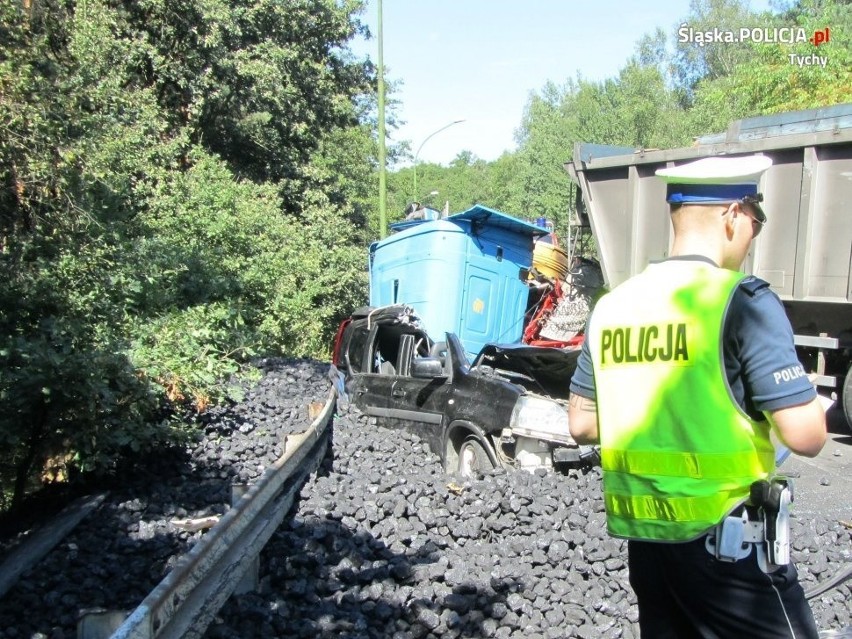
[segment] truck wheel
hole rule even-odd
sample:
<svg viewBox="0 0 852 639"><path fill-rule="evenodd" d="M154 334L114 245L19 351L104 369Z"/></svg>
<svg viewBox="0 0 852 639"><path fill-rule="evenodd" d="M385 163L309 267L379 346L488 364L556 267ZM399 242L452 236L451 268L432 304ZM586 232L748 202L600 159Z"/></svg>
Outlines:
<svg viewBox="0 0 852 639"><path fill-rule="evenodd" d="M469 436L462 444L458 452L458 473L463 477L473 477L494 468L493 464L485 449L479 440L473 436Z"/></svg>
<svg viewBox="0 0 852 639"><path fill-rule="evenodd" d="M852 429L852 368L851 366L847 373L844 381L842 398L843 404L843 410L846 420L848 428Z"/></svg>

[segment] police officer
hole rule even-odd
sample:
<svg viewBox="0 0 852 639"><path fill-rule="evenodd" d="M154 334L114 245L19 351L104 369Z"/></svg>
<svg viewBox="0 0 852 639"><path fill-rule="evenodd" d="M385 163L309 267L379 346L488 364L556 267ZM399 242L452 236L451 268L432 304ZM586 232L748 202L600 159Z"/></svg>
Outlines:
<svg viewBox="0 0 852 639"><path fill-rule="evenodd" d="M766 535L782 534L783 518L774 520L778 506L762 510L752 505L752 484L774 475L775 453L769 430L795 454L817 456L826 439L825 412L795 353L792 330L779 299L764 281L738 272L752 243L766 220L756 188L761 174L772 164L768 157L753 156L736 158L708 158L657 172L666 182L674 239L670 258L653 264L600 299L590 317L584 347L571 383L569 409L571 435L580 443L600 443L608 531L627 540L630 581L638 599L640 632L643 638L817 638L817 629L793 565L784 561L783 554L767 554Z"/></svg>

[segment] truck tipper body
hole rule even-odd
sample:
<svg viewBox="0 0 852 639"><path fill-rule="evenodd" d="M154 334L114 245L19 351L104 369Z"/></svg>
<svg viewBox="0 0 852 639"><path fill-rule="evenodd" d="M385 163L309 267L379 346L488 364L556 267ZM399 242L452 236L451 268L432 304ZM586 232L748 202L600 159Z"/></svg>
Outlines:
<svg viewBox="0 0 852 639"><path fill-rule="evenodd" d="M852 103L833 107L745 119L732 123L725 133L701 137L690 147L666 150L647 150L591 144L576 144L572 161L564 166L578 187L578 228L587 228L595 237L606 287L611 288L644 269L649 262L666 258L671 248L672 230L665 197L666 186L654 171L705 157L763 154L774 160L770 169L763 175L759 186L768 222L754 242L742 269L767 281L783 301L803 364L818 375L816 382L823 394L834 394L843 407L848 423L852 423L852 200Z"/></svg>

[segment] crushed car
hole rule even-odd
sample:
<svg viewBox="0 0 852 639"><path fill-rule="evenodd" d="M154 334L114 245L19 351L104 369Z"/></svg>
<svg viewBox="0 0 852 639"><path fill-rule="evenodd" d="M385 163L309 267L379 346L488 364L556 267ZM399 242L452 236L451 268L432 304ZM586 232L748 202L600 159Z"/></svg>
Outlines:
<svg viewBox="0 0 852 639"><path fill-rule="evenodd" d="M578 445L569 434L567 411L568 386L580 349L562 349L513 344L486 344L471 363L457 335L447 332L439 342L427 335L413 309L405 304L382 307L363 307L341 323L334 345L332 372L340 396L386 427L405 429L419 436L442 460L446 471L469 476L494 468L551 469L594 463L597 449Z"/></svg>

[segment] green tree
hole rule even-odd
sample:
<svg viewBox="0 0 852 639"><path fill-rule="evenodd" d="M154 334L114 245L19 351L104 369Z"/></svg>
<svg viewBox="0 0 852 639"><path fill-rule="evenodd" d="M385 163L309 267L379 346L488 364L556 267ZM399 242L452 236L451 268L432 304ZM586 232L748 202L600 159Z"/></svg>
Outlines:
<svg viewBox="0 0 852 639"><path fill-rule="evenodd" d="M563 164L570 158L572 142L571 138L572 128L571 115L565 107L574 95L575 85L570 81L564 89L551 82L544 86L539 94L531 94L525 109L523 121L518 134L518 159L516 164L517 174L514 182L519 186L514 189L512 205L521 208L530 219L544 216L553 221L557 229L563 228L568 211L569 187Z"/></svg>
<svg viewBox="0 0 852 639"><path fill-rule="evenodd" d="M673 91L667 88L663 75L656 66L639 64L634 58L621 70L618 77L600 82L592 82L581 79L569 80L563 88L549 82L539 93L530 97L520 130L516 181L521 187L514 190L513 198L520 198L531 217L545 216L553 221L558 232L564 236L567 232L574 205L574 192L563 166L573 155L575 142L584 142L646 148L676 146L686 142L684 114Z"/></svg>
<svg viewBox="0 0 852 639"><path fill-rule="evenodd" d="M0 174L3 184L0 247L0 325L0 438L6 451L0 469L3 500L16 505L26 492L32 475L52 458L73 457L79 468L106 465L112 453L126 446L153 445L172 435L168 426L151 419L158 404L151 388L141 379L126 353L127 337L122 329L134 301L136 278L126 279L122 264L128 246L121 228L131 223L138 209L131 193L141 165L155 158L168 163L174 148L161 140L157 124L159 113L151 93L116 80L112 69L131 54L132 46L103 37L114 25L108 12L93 11L90 21L75 15L71 4L42 2L26 15L17 1L0 3L4 27L0 43Z"/></svg>
<svg viewBox="0 0 852 639"><path fill-rule="evenodd" d="M70 460L76 467L108 469L122 449L158 446L178 433L166 418L179 402L191 402L199 409L233 391L225 381L254 353L327 354L337 321L365 294L364 245L376 144L364 121L372 103L369 63L354 60L345 43L359 26L360 3L325 0L250 3L197 0L179 6L164 1L42 0L26 13L17 0L0 0L0 256L0 441L7 452L0 464L1 506L17 503L50 457Z"/></svg>
<svg viewBox="0 0 852 639"><path fill-rule="evenodd" d="M690 0L690 13L678 27L675 37L675 49L670 69L675 81L675 85L687 101L691 101L694 90L699 81L724 77L730 75L741 65L750 61L751 49L748 42L711 43L686 41L679 37L683 27L699 33L728 31L737 35L742 27L751 27L761 24L758 15L749 10L747 3L740 0Z"/></svg>
<svg viewBox="0 0 852 639"><path fill-rule="evenodd" d="M852 7L846 2L830 0L818 1L806 0L793 6L781 15L773 16L765 25L775 27L792 27L811 37L815 31L829 28L830 41L816 47L809 42L783 43L750 43L748 61L736 66L728 75L703 79L696 85L694 106L690 113L690 127L695 135L725 130L731 121L745 117L826 106L848 101L852 84Z"/></svg>

